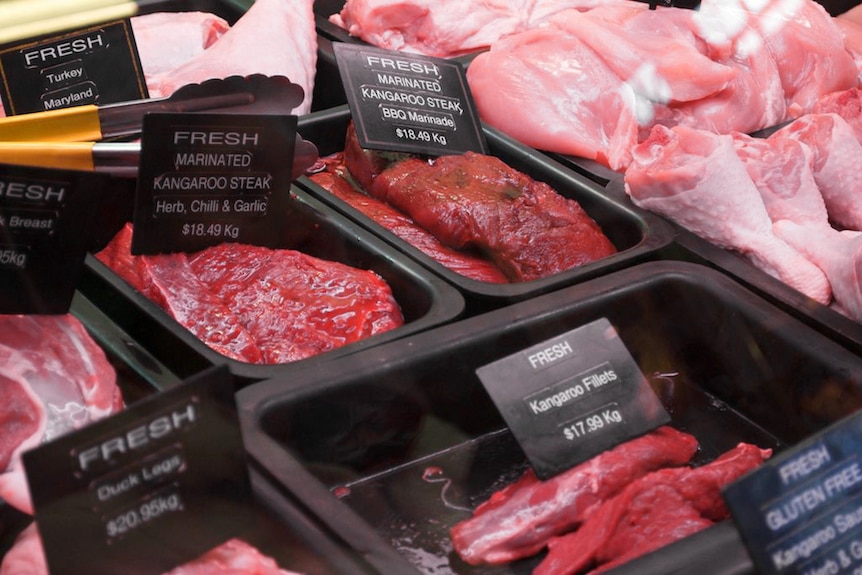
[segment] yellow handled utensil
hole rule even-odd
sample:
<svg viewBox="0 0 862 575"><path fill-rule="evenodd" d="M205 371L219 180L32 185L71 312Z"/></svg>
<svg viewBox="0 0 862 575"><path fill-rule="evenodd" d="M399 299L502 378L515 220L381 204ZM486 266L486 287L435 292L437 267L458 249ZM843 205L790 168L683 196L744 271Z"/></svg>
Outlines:
<svg viewBox="0 0 862 575"><path fill-rule="evenodd" d="M49 168L69 169L104 173L119 177L137 177L141 150L141 144L137 142L0 142L0 163ZM319 152L314 144L303 139L297 133L293 162L292 177L296 178L305 173L319 158Z"/></svg>
<svg viewBox="0 0 862 575"><path fill-rule="evenodd" d="M285 77L256 74L248 77L234 76L183 86L167 98L139 100L105 105L86 105L0 118L0 141L35 142L60 142L95 141L136 135L140 133L144 114L152 112L200 112L204 111L237 114L288 114L303 101L304 90Z"/></svg>

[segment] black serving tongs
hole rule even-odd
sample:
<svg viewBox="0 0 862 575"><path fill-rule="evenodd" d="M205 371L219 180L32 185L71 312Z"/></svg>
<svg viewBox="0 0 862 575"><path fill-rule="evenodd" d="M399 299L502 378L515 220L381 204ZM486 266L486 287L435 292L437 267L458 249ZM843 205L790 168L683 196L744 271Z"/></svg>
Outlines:
<svg viewBox="0 0 862 575"><path fill-rule="evenodd" d="M184 86L167 98L140 100L100 106L90 105L0 118L0 163L96 171L130 177L136 176L141 147L139 142L107 142L101 140L140 135L144 114L155 112L198 112L205 111L232 114L290 114L304 99L303 89L285 77L256 74L244 77L234 76ZM297 134L293 167L293 177L299 176L319 158L315 144L304 140Z"/></svg>

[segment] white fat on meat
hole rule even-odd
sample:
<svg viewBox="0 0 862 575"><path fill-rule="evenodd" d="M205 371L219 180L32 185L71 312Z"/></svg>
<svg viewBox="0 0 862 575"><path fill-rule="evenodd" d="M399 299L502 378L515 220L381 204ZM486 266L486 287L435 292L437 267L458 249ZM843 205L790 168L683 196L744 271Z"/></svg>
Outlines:
<svg viewBox="0 0 862 575"><path fill-rule="evenodd" d="M0 448L0 498L20 510L29 513L33 511L21 458L23 451L120 410L122 406L122 398L116 383L116 374L101 348L94 342L81 323L72 315L45 316L0 315L0 413L0 423L4 430Z"/></svg>
<svg viewBox="0 0 862 575"><path fill-rule="evenodd" d="M625 175L625 188L635 204L645 209L664 215L695 234L721 247L737 251L742 254L757 267L817 301L826 304L831 300L831 289L823 271L773 233L773 225L759 192L735 150L732 135L718 135L681 126L672 129L656 125L648 139L634 149L632 163Z"/></svg>
<svg viewBox="0 0 862 575"><path fill-rule="evenodd" d="M790 123L773 134L769 139L786 138L797 140L811 149L813 153L813 173L819 189L822 195L831 220L841 227L853 230L862 230L862 195L858 194L862 187L862 172L858 163L862 155L862 147L852 128L843 118L833 113L826 114L808 114Z"/></svg>
<svg viewBox="0 0 862 575"><path fill-rule="evenodd" d="M317 63L317 40L312 0L256 0L249 9L236 23L205 51L182 64L148 81L152 97L168 96L183 85L201 83L209 79L260 74L271 76L285 76L292 82L303 88L305 95L303 102L292 113L304 114L310 111Z"/></svg>

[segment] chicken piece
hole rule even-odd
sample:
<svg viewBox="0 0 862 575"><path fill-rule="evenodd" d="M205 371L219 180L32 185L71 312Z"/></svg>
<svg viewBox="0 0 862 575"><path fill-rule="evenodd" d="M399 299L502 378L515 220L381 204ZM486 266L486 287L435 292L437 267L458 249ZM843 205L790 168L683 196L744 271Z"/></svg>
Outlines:
<svg viewBox="0 0 862 575"><path fill-rule="evenodd" d="M862 321L862 233L834 230L812 234L809 229L789 220L776 222L775 233L806 256L823 270L830 282L835 302L841 312L858 321Z"/></svg>
<svg viewBox="0 0 862 575"><path fill-rule="evenodd" d="M632 147L636 144L638 130L636 96L631 86L622 81L576 33L583 28L585 15L576 10L568 10L557 14L544 23L528 31L503 38L487 51L476 56L467 70L467 78L481 119L512 137L534 148L595 160L616 170L623 169L629 164Z"/></svg>
<svg viewBox="0 0 862 575"><path fill-rule="evenodd" d="M831 219L839 226L853 230L862 230L862 197L858 192L862 187L862 173L859 169L859 159L862 155L862 147L849 124L836 114L807 114L774 133L769 139L784 138L792 138L808 146L813 152L813 173Z"/></svg>
<svg viewBox="0 0 862 575"><path fill-rule="evenodd" d="M681 126L670 129L660 125L654 127L649 138L635 148L633 162L625 176L626 191L637 206L666 216L690 231L724 248L735 250L748 258L754 265L824 305L832 299L829 283L821 270L773 233L772 224L760 194L735 150L732 136L714 134Z"/></svg>

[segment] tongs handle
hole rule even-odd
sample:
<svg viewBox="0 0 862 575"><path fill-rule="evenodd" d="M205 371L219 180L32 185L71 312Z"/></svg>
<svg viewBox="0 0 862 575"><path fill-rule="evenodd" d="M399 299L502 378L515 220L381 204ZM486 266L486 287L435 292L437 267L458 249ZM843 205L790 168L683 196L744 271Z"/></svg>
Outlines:
<svg viewBox="0 0 862 575"><path fill-rule="evenodd" d="M43 142L0 142L0 163L14 164L27 166L91 171L95 170L93 151L94 142L60 142L54 143L41 141Z"/></svg>
<svg viewBox="0 0 862 575"><path fill-rule="evenodd" d="M102 132L98 106L90 104L53 110L16 115L0 119L0 141L34 142L39 141L43 142L78 141L83 142L94 141L102 139Z"/></svg>

